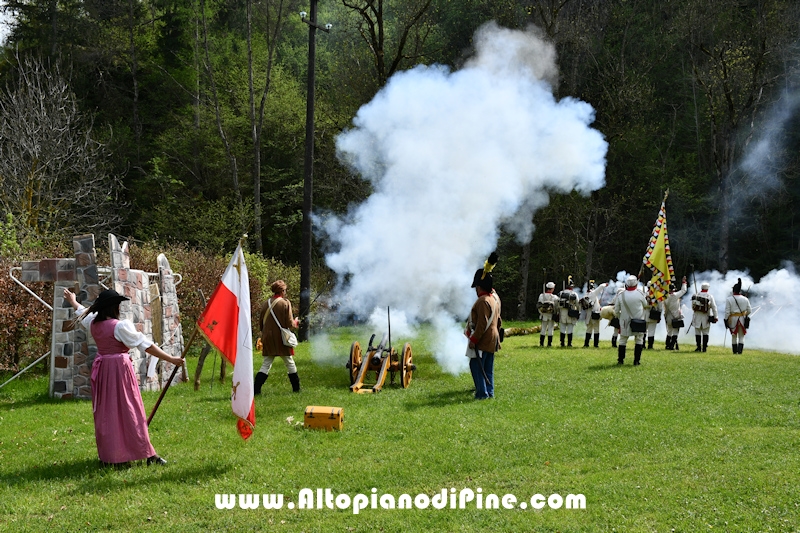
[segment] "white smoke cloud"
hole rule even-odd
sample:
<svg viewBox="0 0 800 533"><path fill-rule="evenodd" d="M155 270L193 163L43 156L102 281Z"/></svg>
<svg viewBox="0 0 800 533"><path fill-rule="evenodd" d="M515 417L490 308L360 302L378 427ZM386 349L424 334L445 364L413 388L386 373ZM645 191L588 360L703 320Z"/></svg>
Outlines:
<svg viewBox="0 0 800 533"><path fill-rule="evenodd" d="M771 271L756 283L748 272L730 271L725 275L716 271L696 273L697 291L703 281L707 281L710 285L709 292L715 297L721 321L711 326L709 337L709 344L730 346L731 338L722 320L725 315L726 300L732 293L732 286L741 278L743 292L749 297L753 311L750 327L745 338L745 349L754 348L785 353L800 354L800 345L793 338L791 334L800 317L800 303L795 296L800 293L800 278L791 263L785 263L782 268ZM691 287L682 302L691 310L691 295L695 289ZM694 330L692 330L686 342L693 340ZM692 319L690 310L687 314L687 319Z"/></svg>
<svg viewBox="0 0 800 533"><path fill-rule="evenodd" d="M331 247L325 261L339 275L338 302L351 310L368 316L376 308L400 311L408 322L430 321L437 329L436 358L445 370L456 374L467 369L463 323L476 296L470 286L473 275L496 245L500 227L511 229L522 243L530 239L532 231L531 214L549 202L549 192L564 193L574 190L587 194L603 186L607 145L601 134L590 127L595 115L590 105L572 98L554 99L551 84L557 77L554 46L538 37L536 30L514 31L489 23L476 32L476 55L460 70L452 72L444 66L422 66L394 75L374 99L359 110L351 128L336 139L339 156L372 185L373 193L363 204L353 207L345 217L321 216L315 223Z"/></svg>

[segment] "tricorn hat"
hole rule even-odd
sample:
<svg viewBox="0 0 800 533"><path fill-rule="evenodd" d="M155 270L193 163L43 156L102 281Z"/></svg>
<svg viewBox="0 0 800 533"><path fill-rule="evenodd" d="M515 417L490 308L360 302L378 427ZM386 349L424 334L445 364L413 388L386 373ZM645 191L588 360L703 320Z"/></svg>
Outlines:
<svg viewBox="0 0 800 533"><path fill-rule="evenodd" d="M486 260L482 269L479 269L475 272L471 288L480 287L488 292L492 290L493 286L493 279L491 272L497 263L499 258L496 252L492 252L487 260Z"/></svg>

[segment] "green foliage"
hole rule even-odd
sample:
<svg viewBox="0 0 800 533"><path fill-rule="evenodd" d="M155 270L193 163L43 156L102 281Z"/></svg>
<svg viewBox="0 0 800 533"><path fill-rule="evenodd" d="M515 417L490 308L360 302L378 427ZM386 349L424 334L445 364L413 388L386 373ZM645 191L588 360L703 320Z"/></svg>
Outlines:
<svg viewBox="0 0 800 533"><path fill-rule="evenodd" d="M7 212L5 222L0 219L0 257L11 257L15 256L20 252L21 248L17 238L17 234L13 215Z"/></svg>

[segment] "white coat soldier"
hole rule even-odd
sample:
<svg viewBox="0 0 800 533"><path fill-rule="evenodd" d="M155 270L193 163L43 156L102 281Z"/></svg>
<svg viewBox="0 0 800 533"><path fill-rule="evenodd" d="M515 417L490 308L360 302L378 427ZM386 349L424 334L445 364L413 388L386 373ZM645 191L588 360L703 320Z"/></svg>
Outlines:
<svg viewBox="0 0 800 533"><path fill-rule="evenodd" d="M665 300L664 305L664 312L665 324L667 329L666 346L666 350L679 350L678 337L680 330L684 325L684 318L681 305L681 298L687 293L687 278L683 276L681 290L677 291L674 284L670 284L669 294Z"/></svg>
<svg viewBox="0 0 800 533"><path fill-rule="evenodd" d="M625 292L625 287L618 287L616 293L612 299L610 306L611 306L612 317L608 319L609 323L608 325L612 327L612 334L611 343L612 347L617 347L618 338L620 333L619 316L616 311L616 303L621 294ZM604 312L601 309L601 314Z"/></svg>
<svg viewBox="0 0 800 533"><path fill-rule="evenodd" d="M591 337L594 336L594 347L599 347L600 325L600 314L601 308L600 299L608 283L604 283L596 287L595 286L594 280L590 280L587 286L588 294L581 300L585 303L581 306L586 306L585 313L586 330L584 347L589 347Z"/></svg>
<svg viewBox="0 0 800 533"><path fill-rule="evenodd" d="M559 310L560 343L561 347L565 347L565 337L567 338L567 347L572 347L573 331L580 315L578 294L574 292L574 283L570 275L566 287L559 295Z"/></svg>
<svg viewBox="0 0 800 533"><path fill-rule="evenodd" d="M620 336L618 350L618 365L623 365L626 354L626 347L628 339L632 334L635 338L634 366L639 365L644 345L644 332L633 332L632 321L640 321L644 325L645 313L647 303L644 294L638 290L638 279L632 275L625 280L625 291L617 295L615 306L615 312L620 322Z"/></svg>
<svg viewBox="0 0 800 533"><path fill-rule="evenodd" d="M553 314L557 313L558 297L553 293L555 285L552 281L545 284L545 292L540 294L537 305L537 308L540 314L541 323L540 338L540 346L544 346L545 335L547 337L547 346L552 346L552 341L555 322Z"/></svg>
<svg viewBox="0 0 800 533"><path fill-rule="evenodd" d="M659 301L656 296L654 290L655 288L652 282L648 282L645 295L647 303L646 313L647 335L647 341L646 345L647 349L653 349L655 337L655 332L657 325L661 320L663 313L663 302Z"/></svg>
<svg viewBox="0 0 800 533"><path fill-rule="evenodd" d="M733 354L742 354L744 343L744 336L746 335L749 324L749 315L752 314L752 309L749 299L745 296L741 294L742 282L739 277L737 282L732 289L733 294L726 299L725 322L731 333Z"/></svg>
<svg viewBox="0 0 800 533"><path fill-rule="evenodd" d="M701 292L692 297L692 303L693 313L692 325L695 329L696 347L695 352L706 352L709 338L710 324L718 322L718 312L716 303L714 297L708 291L710 284L704 281L701 285Z"/></svg>

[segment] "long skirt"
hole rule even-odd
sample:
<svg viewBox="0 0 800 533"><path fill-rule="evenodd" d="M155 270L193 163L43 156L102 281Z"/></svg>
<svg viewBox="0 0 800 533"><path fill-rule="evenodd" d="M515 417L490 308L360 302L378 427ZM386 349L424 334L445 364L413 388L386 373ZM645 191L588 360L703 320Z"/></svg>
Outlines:
<svg viewBox="0 0 800 533"><path fill-rule="evenodd" d="M92 393L92 401L97 449L100 461L107 463L123 463L147 458L157 454L150 442L147 421L139 388L128 353L127 354L97 355L93 364L91 377Z"/></svg>

